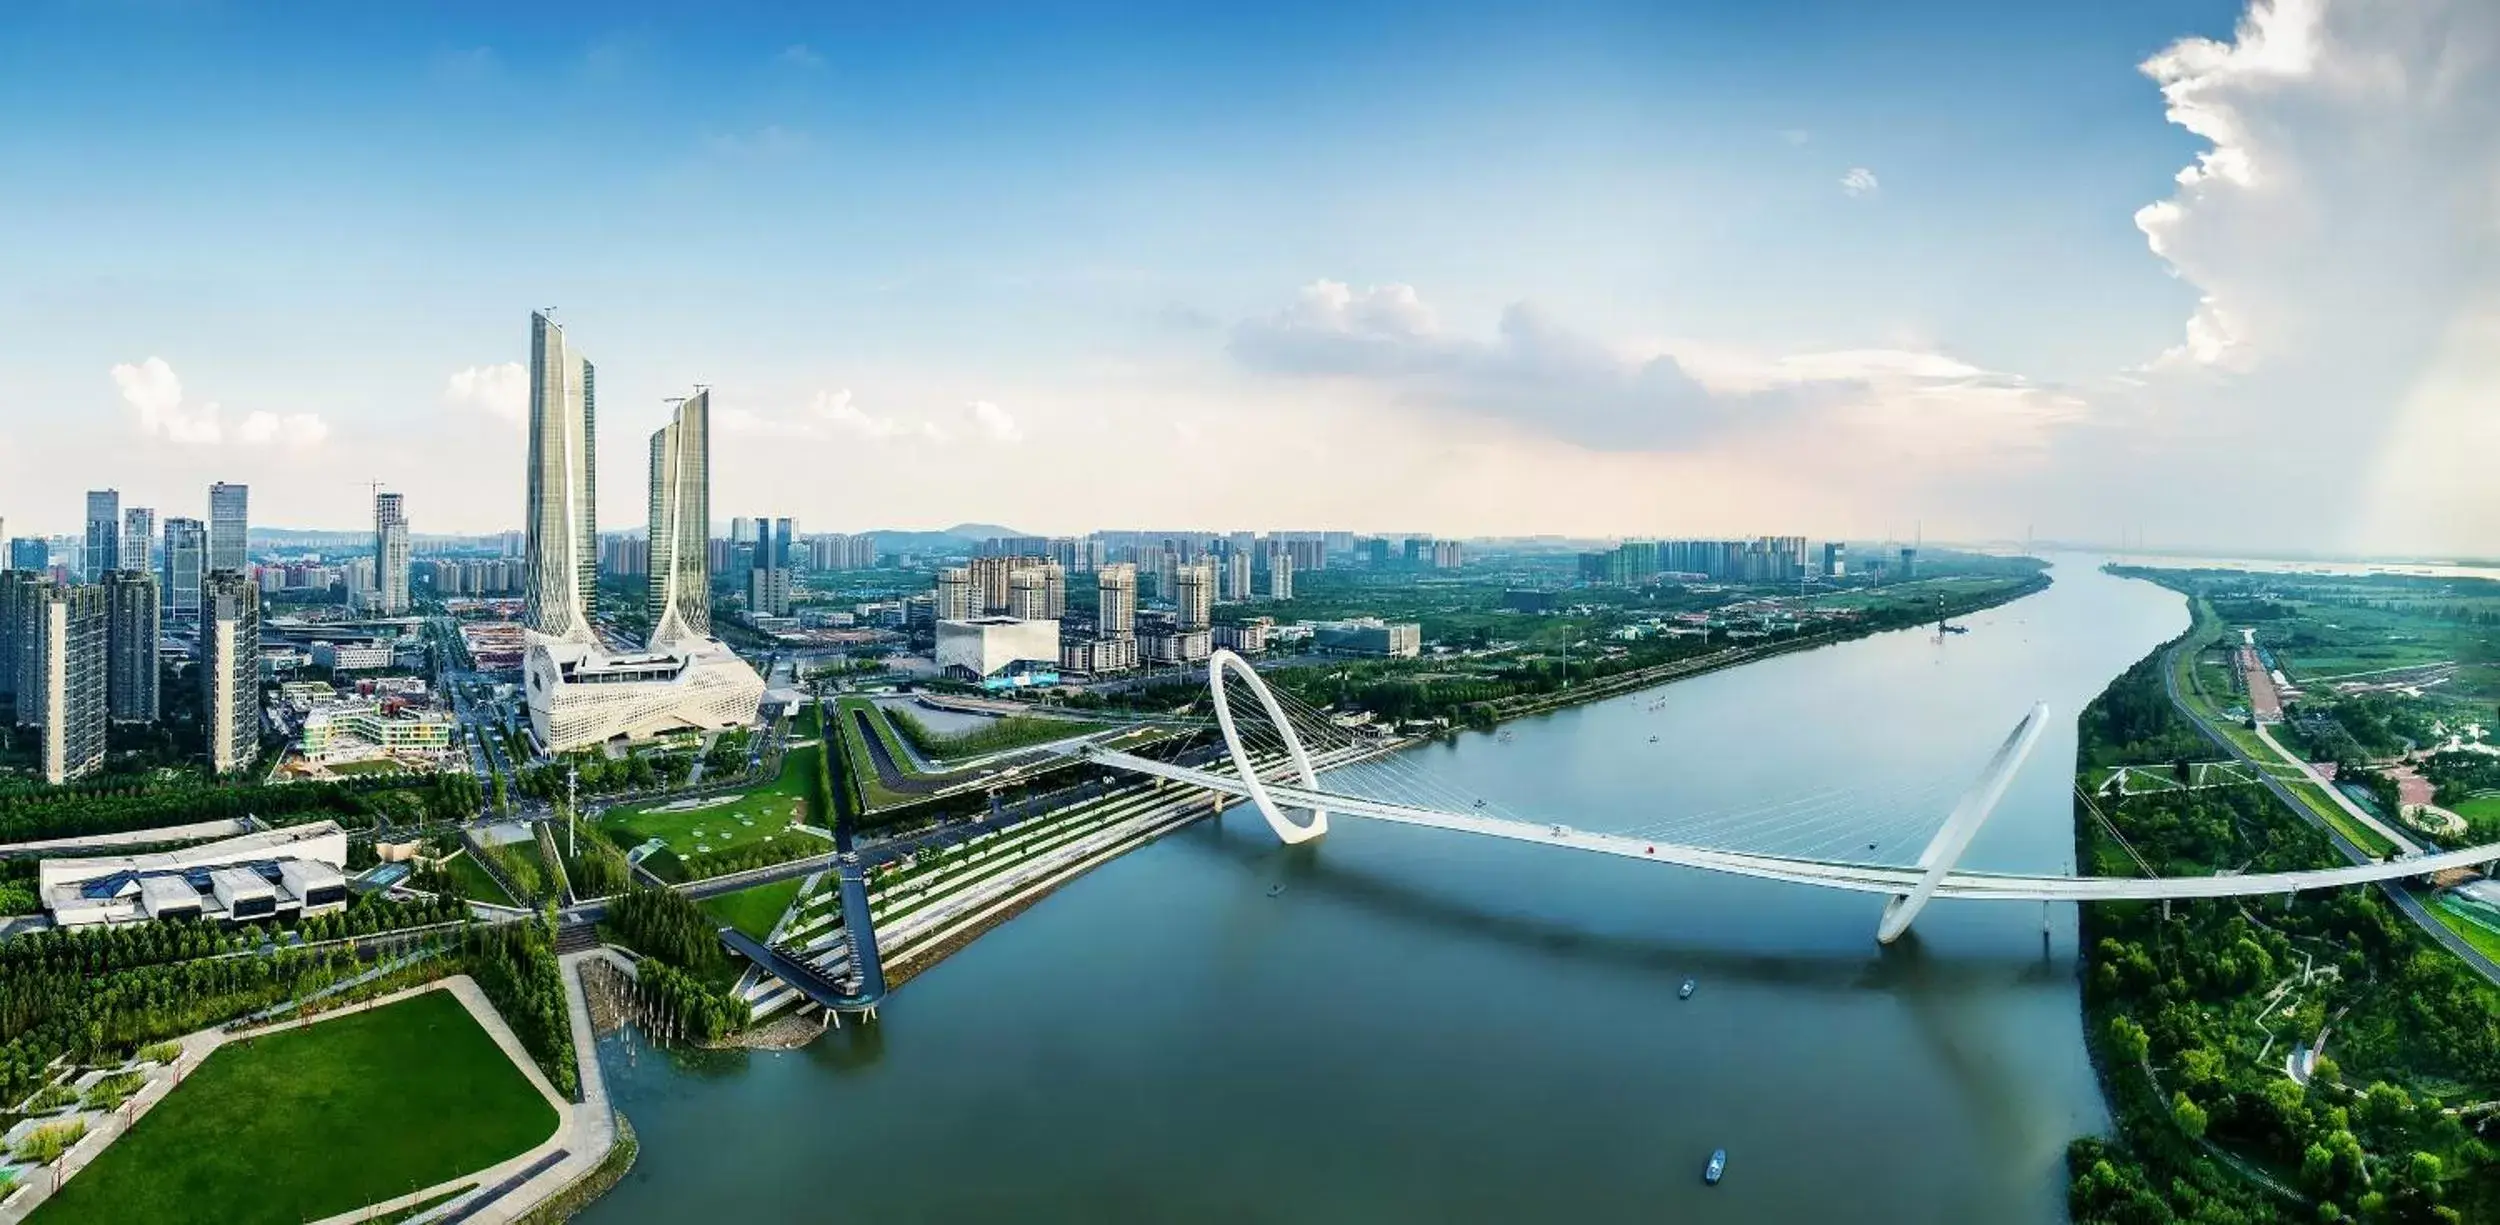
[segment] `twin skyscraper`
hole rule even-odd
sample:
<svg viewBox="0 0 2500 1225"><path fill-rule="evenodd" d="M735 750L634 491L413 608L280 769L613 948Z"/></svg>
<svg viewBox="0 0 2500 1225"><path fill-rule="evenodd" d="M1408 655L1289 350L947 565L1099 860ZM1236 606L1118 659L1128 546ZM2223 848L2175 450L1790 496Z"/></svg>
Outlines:
<svg viewBox="0 0 2500 1225"><path fill-rule="evenodd" d="M649 638L640 651L611 645L593 621L599 556L596 511L596 381L594 365L571 348L561 327L542 312L532 314L530 438L527 475L526 694L534 733L547 752L558 753L680 730L727 729L753 721L765 692L762 679L709 631L709 391L701 390L675 404L671 420L651 437Z"/></svg>

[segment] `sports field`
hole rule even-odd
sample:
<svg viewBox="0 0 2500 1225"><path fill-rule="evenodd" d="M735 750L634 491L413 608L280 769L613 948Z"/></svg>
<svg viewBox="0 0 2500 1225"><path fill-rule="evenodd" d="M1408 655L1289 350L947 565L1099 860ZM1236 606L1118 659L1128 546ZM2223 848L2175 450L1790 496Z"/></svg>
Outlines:
<svg viewBox="0 0 2500 1225"><path fill-rule="evenodd" d="M224 1047L31 1218L40 1225L117 1225L129 1222L213 1219L223 1225L287 1225L327 1217L484 1169L545 1141L557 1128L557 1112L450 993L432 990L391 1005Z"/></svg>

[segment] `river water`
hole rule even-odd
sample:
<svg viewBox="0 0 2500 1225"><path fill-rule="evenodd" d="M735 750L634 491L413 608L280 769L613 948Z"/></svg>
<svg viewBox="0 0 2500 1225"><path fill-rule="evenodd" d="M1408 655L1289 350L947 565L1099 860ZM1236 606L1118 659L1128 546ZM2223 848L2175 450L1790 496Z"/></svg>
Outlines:
<svg viewBox="0 0 2500 1225"><path fill-rule="evenodd" d="M591 1224L790 1221L2061 1221L2064 1143L2106 1122L2080 1033L2072 909L2021 904L1937 902L1893 948L1872 941L1882 901L1342 817L1319 843L1281 848L1254 813L1237 808L1091 873L907 985L873 1030L836 1033L800 1052L628 1057L615 1038L602 1046L611 1088L645 1145L630 1177L580 1219ZM1599 830L1843 787L1873 798L1971 777L2033 700L2052 704L2053 726L1965 862L1997 869L2071 869L2073 714L2117 673L2187 624L2179 597L2065 558L2048 591L1969 619L1966 636L1909 630L1791 655L1417 750L1416 761L1509 809ZM1699 1168L1714 1147L1731 1152L1725 1183L1702 1187Z"/></svg>

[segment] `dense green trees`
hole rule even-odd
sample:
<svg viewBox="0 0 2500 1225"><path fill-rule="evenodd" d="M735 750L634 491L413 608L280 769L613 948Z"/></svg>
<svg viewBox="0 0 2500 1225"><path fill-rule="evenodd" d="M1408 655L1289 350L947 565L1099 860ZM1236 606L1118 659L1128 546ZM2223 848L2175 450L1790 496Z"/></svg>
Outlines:
<svg viewBox="0 0 2500 1225"><path fill-rule="evenodd" d="M609 902L605 923L618 942L650 957L657 957L683 969L699 971L722 964L727 956L718 939L719 922L677 891L638 887Z"/></svg>
<svg viewBox="0 0 2500 1225"><path fill-rule="evenodd" d="M215 786L161 783L126 776L87 780L57 788L18 786L0 790L0 842L99 834L249 816L283 826L330 817L351 828L368 827L383 819L395 824L466 819L478 810L480 794L475 778L464 774L440 774L413 781L397 777L337 782Z"/></svg>
<svg viewBox="0 0 2500 1225"><path fill-rule="evenodd" d="M2363 1220L2401 1222L2482 1219L2500 1210L2500 1182L2491 1150L2446 1111L2464 1102L2500 1097L2500 993L2415 930L2372 890L2348 889L2282 901L2094 905L2085 910L2087 1027L2120 1134L2115 1142L2079 1141L2070 1152L2070 1210L2079 1225L2125 1222ZM2099 810L2163 875L2314 867L2341 862L2322 835L2256 787L2138 795ZM2159 668L2139 665L2120 678L2079 719L2081 762L2131 765L2194 732L2163 696ZM2306 1087L2284 1074L2285 1054L2331 1027L2334 1059L2320 1058ZM2096 820L2077 821L2080 856L2105 863L2113 847Z"/></svg>
<svg viewBox="0 0 2500 1225"><path fill-rule="evenodd" d="M545 925L535 920L474 926L464 930L458 949L461 966L470 974L557 1089L571 1099L580 1097L578 1066L560 968Z"/></svg>

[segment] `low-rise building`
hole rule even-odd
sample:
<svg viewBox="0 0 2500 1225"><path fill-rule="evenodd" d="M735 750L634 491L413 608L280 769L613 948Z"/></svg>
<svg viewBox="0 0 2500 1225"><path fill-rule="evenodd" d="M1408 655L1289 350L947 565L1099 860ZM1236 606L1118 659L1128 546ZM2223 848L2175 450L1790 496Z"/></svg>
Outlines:
<svg viewBox="0 0 2500 1225"><path fill-rule="evenodd" d="M1421 652L1420 625L1415 623L1388 623L1376 618L1359 618L1340 622L1322 622L1314 627L1315 644L1320 650L1342 654L1390 657L1415 657Z"/></svg>
<svg viewBox="0 0 2500 1225"><path fill-rule="evenodd" d="M304 719L298 747L306 759L323 764L395 753L437 753L449 748L456 721L450 714L371 701L329 703L315 706Z"/></svg>
<svg viewBox="0 0 2500 1225"><path fill-rule="evenodd" d="M1063 639L1060 648L1060 663L1064 671L1088 675L1096 675L1134 670L1139 664L1139 641L1134 637L1097 638Z"/></svg>
<svg viewBox="0 0 2500 1225"><path fill-rule="evenodd" d="M242 921L295 918L345 909L349 897L344 872L347 856L347 835L337 823L326 820L164 852L115 856L45 859L38 864L38 893L54 924L65 927L171 919Z"/></svg>
<svg viewBox="0 0 2500 1225"><path fill-rule="evenodd" d="M1059 622L1001 616L983 616L960 619L941 619L936 622L935 664L948 676L996 688L1054 682L1061 659Z"/></svg>
<svg viewBox="0 0 2500 1225"><path fill-rule="evenodd" d="M1267 624L1259 621L1219 625L1212 628L1213 646L1243 654L1263 653L1267 644Z"/></svg>

